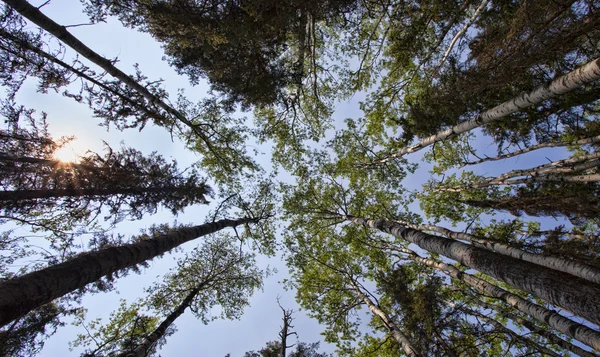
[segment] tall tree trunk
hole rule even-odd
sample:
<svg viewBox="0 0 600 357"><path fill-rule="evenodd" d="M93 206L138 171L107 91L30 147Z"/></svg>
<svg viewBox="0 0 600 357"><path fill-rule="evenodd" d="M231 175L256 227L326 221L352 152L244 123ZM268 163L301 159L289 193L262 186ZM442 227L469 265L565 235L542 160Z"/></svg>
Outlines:
<svg viewBox="0 0 600 357"><path fill-rule="evenodd" d="M600 182L600 174L576 175L565 175L549 174L551 175L537 176L531 176L526 178L499 180L478 183L465 187L444 187L436 188L432 191L445 192L463 192L475 188L483 188L491 186L517 185L538 182L555 182L559 183L570 182Z"/></svg>
<svg viewBox="0 0 600 357"><path fill-rule="evenodd" d="M518 341L522 344L542 354L555 357L561 357L560 355L553 351L527 338L522 336L508 328L496 320L481 313L463 306L459 307L452 303L448 303L449 305L477 318L478 318L492 325L498 331L510 337L514 340Z"/></svg>
<svg viewBox="0 0 600 357"><path fill-rule="evenodd" d="M520 170L514 170L493 178L486 178L481 181L464 186L444 187L435 188L432 192L462 192L470 189L481 188L498 185L513 185L534 182L593 182L600 181L600 175L596 174L578 175L566 175L594 168L600 166L600 152L587 155L561 160L528 169ZM519 179L513 179L516 177L523 177Z"/></svg>
<svg viewBox="0 0 600 357"><path fill-rule="evenodd" d="M148 109L146 103L141 103L133 101L130 97L126 96L119 92L109 87L103 82L80 70L53 56L39 48L35 47L31 43L8 32L3 29L0 29L0 36L4 37L21 47L35 53L40 56L60 66L93 84L117 96L125 102L139 109L158 122L164 121L164 118L160 114ZM3 48L7 51L26 60L21 54L9 48Z"/></svg>
<svg viewBox="0 0 600 357"><path fill-rule="evenodd" d="M132 353L125 353L118 356L119 357L145 357L154 344L165 334L167 330L179 316L181 316L202 288L200 285L199 287L191 291L177 308L163 320L161 324L148 336L144 340L140 345L138 345Z"/></svg>
<svg viewBox="0 0 600 357"><path fill-rule="evenodd" d="M290 329L294 327L291 323L292 323L293 319L292 315L294 311L292 310L285 310L279 302L279 298L277 298L278 304L281 309L283 313L283 325L281 330L279 334L281 340L281 344L279 356L282 357L286 357L286 351L288 347L292 347L294 345L288 346L287 343L287 339L290 335L294 335L298 336L296 332L289 332L289 328Z"/></svg>
<svg viewBox="0 0 600 357"><path fill-rule="evenodd" d="M24 17L56 37L68 46L84 57L100 67L112 76L139 93L151 103L157 105L186 125L195 130L193 123L186 119L184 115L167 104L129 76L114 66L111 61L99 55L70 33L67 30L64 26L59 25L25 0L2 0L8 5Z"/></svg>
<svg viewBox="0 0 600 357"><path fill-rule="evenodd" d="M569 336L595 349L600 351L600 332L594 330L582 324L576 322L542 306L538 305L498 287L486 281L464 272L451 265L421 257L411 250L397 247L389 244L388 248L408 254L408 258L440 271L458 280L463 282L477 290L500 300L530 316L540 322L548 325L552 328Z"/></svg>
<svg viewBox="0 0 600 357"><path fill-rule="evenodd" d="M353 280L352 285L358 297L367 305L369 309L372 313L380 318L384 324L389 330L393 338L396 340L407 356L412 357L419 357L420 355L414 347L409 339L387 315L383 310L382 310L365 294L362 291L356 284Z"/></svg>
<svg viewBox="0 0 600 357"><path fill-rule="evenodd" d="M513 196L504 197L496 200L466 200L460 201L473 207L488 208L498 210L506 210L517 217L522 212L532 216L550 216L563 215L567 217L575 216L584 218L595 219L600 213L600 197L593 195L583 195L575 193L564 196L560 195L523 196L525 197Z"/></svg>
<svg viewBox="0 0 600 357"><path fill-rule="evenodd" d="M558 307L563 308L595 324L600 325L600 305L596 301L600 293L600 285L585 280L572 275L560 272L496 253L484 249L446 238L427 234L420 231L405 227L397 223L384 220L369 220L357 217L340 215L347 220L356 224L388 233L414 244L425 250L442 255L508 284L518 289L525 291L545 300Z"/></svg>
<svg viewBox="0 0 600 357"><path fill-rule="evenodd" d="M486 309L493 310L497 312L504 317L522 325L530 331L544 338L548 341L562 348L582 357L598 357L597 354L587 351L575 345L544 329L537 326L532 322L495 305L484 302L477 298L471 300L472 301Z"/></svg>
<svg viewBox="0 0 600 357"><path fill-rule="evenodd" d="M499 155L495 157L486 157L473 161L464 163L464 166L471 165L476 165L485 162L502 160L520 155L536 150L544 148L558 147L575 146L580 146L600 142L600 135L598 135L593 137L570 141L547 142L534 145L510 153Z"/></svg>
<svg viewBox="0 0 600 357"><path fill-rule="evenodd" d="M433 135L412 146L404 148L397 152L381 160L376 161L371 165L378 165L420 150L439 141L461 134L507 116L518 111L578 88L582 86L600 79L600 58L597 58L583 66L558 78L551 82L540 86L528 93L524 93L485 112L470 120L461 123L451 128Z"/></svg>
<svg viewBox="0 0 600 357"><path fill-rule="evenodd" d="M37 199L42 199L68 197L106 196L117 195L128 195L130 196L139 195L152 192L160 192L177 191L178 187L157 187L121 188L98 189L96 188L90 189L73 187L66 189L30 190L0 191L0 201L15 201Z"/></svg>
<svg viewBox="0 0 600 357"><path fill-rule="evenodd" d="M489 0L484 0L476 10L471 17L467 23L463 26L459 32L455 34L450 43L442 58L437 66L434 71L434 77L436 77L439 71L448 57L457 41L468 29L475 21L481 12L488 4Z"/></svg>
<svg viewBox="0 0 600 357"><path fill-rule="evenodd" d="M501 175L489 181L491 182L499 181L504 181L505 179L523 176L536 176L548 174L561 174L578 172L600 166L600 152L596 152L591 154L573 157L537 166L533 168L521 170L513 170L507 173Z"/></svg>
<svg viewBox="0 0 600 357"><path fill-rule="evenodd" d="M227 219L192 227L182 228L169 233L160 235L154 238L116 247L111 247L92 252L86 253L62 263L18 277L0 283L0 326L4 326L11 321L23 316L28 312L40 306L93 282L107 275L143 262L163 254L180 245L189 241L215 232L227 227L234 227L244 224L257 221L261 218L245 218L236 220Z"/></svg>
<svg viewBox="0 0 600 357"><path fill-rule="evenodd" d="M525 251L494 240L479 237L466 233L453 231L446 228L434 225L414 225L407 222L399 221L397 222L410 228L423 231L432 231L443 235L449 238L469 241L475 246L487 249L501 254L556 270L571 274L595 283L600 284L600 269L592 266L575 261L555 256L549 256L531 253Z"/></svg>

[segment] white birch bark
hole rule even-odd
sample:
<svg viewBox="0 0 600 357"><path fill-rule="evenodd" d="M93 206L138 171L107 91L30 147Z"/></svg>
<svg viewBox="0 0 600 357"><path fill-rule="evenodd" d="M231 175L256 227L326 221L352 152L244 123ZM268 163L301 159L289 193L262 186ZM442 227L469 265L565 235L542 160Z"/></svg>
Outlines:
<svg viewBox="0 0 600 357"><path fill-rule="evenodd" d="M466 233L453 231L446 228L434 225L415 225L401 221L397 222L415 230L436 232L452 239L466 240L476 246L508 256L552 269L570 274L595 283L600 284L600 269L592 266L575 261L555 256L548 256L527 252L518 248L490 239L483 238Z"/></svg>
<svg viewBox="0 0 600 357"><path fill-rule="evenodd" d="M520 311L542 323L549 325L550 327L591 347L600 351L600 332L581 324L561 315L554 311L533 303L527 300L498 287L486 281L464 272L451 265L422 257L408 249L396 247L389 245L388 248L408 254L408 258L424 264L430 267L438 270L456 279L463 282L479 291L501 300Z"/></svg>
<svg viewBox="0 0 600 357"><path fill-rule="evenodd" d="M456 261L491 277L504 282L517 289L522 290L566 310L595 324L600 326L600 304L597 303L597 299L600 295L600 285L585 280L569 274L503 255L447 238L431 235L406 227L394 222L383 220L370 220L347 215L339 215L344 219L358 225L388 233L414 244L427 251L436 253Z"/></svg>
<svg viewBox="0 0 600 357"><path fill-rule="evenodd" d="M525 108L529 107L573 90L600 79L600 58L597 58L583 66L558 78L551 82L540 86L530 92L524 93L489 110L468 121L465 121L449 129L440 132L424 139L418 143L409 147L404 148L393 154L383 159L374 162L370 165L378 165L420 150L439 141L455 136L474 129L496 120L500 119Z"/></svg>
<svg viewBox="0 0 600 357"><path fill-rule="evenodd" d="M549 175L538 176L534 175L524 178L514 179L494 180L473 184L466 187L439 187L432 190L432 192L462 192L470 189L479 188L483 188L491 186L516 185L534 182L596 182L600 181L600 174L572 175L573 176L558 174L547 174ZM600 162L594 162L592 166L598 166ZM581 170L587 169L590 167L586 167Z"/></svg>
<svg viewBox="0 0 600 357"><path fill-rule="evenodd" d="M476 165L481 163L493 161L497 161L513 157L537 150L539 149L556 147L575 146L579 146L596 143L600 142L600 135L592 137L573 141L568 141L550 142L542 143L530 146L526 148L509 153L496 156L497 157L486 157L473 161L464 163L463 166Z"/></svg>
<svg viewBox="0 0 600 357"><path fill-rule="evenodd" d="M437 76L438 71L439 71L448 57L457 41L468 29L475 21L484 8L488 5L489 0L484 0L476 10L473 14L469 20L453 38L439 63L434 72L434 76Z"/></svg>
<svg viewBox="0 0 600 357"><path fill-rule="evenodd" d="M495 305L484 302L477 298L474 298L468 301L474 302L484 308L495 311L504 317L509 319L521 325L530 331L544 338L550 342L581 357L598 357L597 354L587 351L563 339L551 332L537 326L532 322Z"/></svg>
<svg viewBox="0 0 600 357"><path fill-rule="evenodd" d="M535 168L520 170L513 170L499 176L492 181L524 176L535 176L547 174L559 174L579 172L596 167L600 165L600 152L590 154L556 161L534 167Z"/></svg>
<svg viewBox="0 0 600 357"><path fill-rule="evenodd" d="M468 314L478 318L488 323L493 326L496 330L501 332L508 336L512 337L512 339L518 341L524 345L529 347L539 352L549 356L558 357L562 357L555 352L527 338L520 335L514 331L511 330L496 320L479 312L475 310L470 309L464 306L459 307L455 304L451 302L447 302L450 307L456 308Z"/></svg>
<svg viewBox="0 0 600 357"><path fill-rule="evenodd" d="M353 281L352 283L353 287L358 297L367 305L369 309L374 315L378 316L389 330L392 336L398 343L406 354L407 356L412 357L419 357L420 355L412 345L409 339L387 315L383 310L382 310L365 294L362 291Z"/></svg>

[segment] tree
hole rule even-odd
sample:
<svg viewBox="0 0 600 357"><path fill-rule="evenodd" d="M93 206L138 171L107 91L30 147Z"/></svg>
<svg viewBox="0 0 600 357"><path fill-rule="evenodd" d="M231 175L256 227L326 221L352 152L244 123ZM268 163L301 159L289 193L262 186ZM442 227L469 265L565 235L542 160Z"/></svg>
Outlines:
<svg viewBox="0 0 600 357"><path fill-rule="evenodd" d="M249 305L249 299L255 290L261 288L263 272L256 267L253 254L240 252L231 237L221 237L216 239L209 241L178 262L178 267L172 272L166 276L164 282L156 284L147 290L150 294L148 301L154 309L164 312L171 311L154 332L150 335L130 353L123 353L122 355L143 357L176 319L184 313L185 309L189 307L196 317L205 324L219 317L231 319L240 317L245 307ZM212 311L217 305L220 309L220 313L213 315ZM177 305L180 299L185 296L184 300Z"/></svg>
<svg viewBox="0 0 600 357"><path fill-rule="evenodd" d="M114 152L109 146L104 157L91 152L79 158L80 163L65 163L55 160L24 156L1 155L0 160L3 165L5 190L0 194L2 208L6 215L27 216L32 212L54 210L74 210L85 208L91 216L98 216L102 208L106 207L114 223L128 216L138 219L145 213L154 213L160 204L176 214L188 206L199 203L207 203L206 196L211 193L210 189L194 169L184 175L178 168L175 162L169 163L161 156L156 153L146 156L133 148L124 148Z"/></svg>
<svg viewBox="0 0 600 357"><path fill-rule="evenodd" d="M500 240L476 236L472 234L461 232L456 232L440 226L426 224L424 225L417 225L404 221L395 221L406 227L417 230L434 232L456 240L464 240L469 242L475 246L480 247L512 257L533 263L542 266L571 274L595 283L600 283L600 270L595 267L571 259L567 259L557 256L536 254L528 252L510 244L506 244Z"/></svg>
<svg viewBox="0 0 600 357"><path fill-rule="evenodd" d="M11 324L0 330L0 355L4 356L25 357L35 355L40 352L44 345L46 339L53 335L59 327L65 325L61 318L66 315L74 315L78 313L79 309L70 308L62 302L58 301L46 304L22 317L16 320Z"/></svg>
<svg viewBox="0 0 600 357"><path fill-rule="evenodd" d="M294 344L290 345L287 344L287 338L292 335L297 335L297 333L293 331L290 331L294 326L291 324L293 320L292 315L295 312L292 310L287 310L282 307L278 300L278 304L281 309L283 313L283 325L281 330L279 333L280 341L281 339L280 346L280 350L279 357L286 357L286 349L294 346Z"/></svg>
<svg viewBox="0 0 600 357"><path fill-rule="evenodd" d="M112 124L121 130L128 128L143 128L149 120L180 136L184 141L203 155L202 164L211 173L221 173L214 178L218 182L234 182L242 170L257 171L258 167L246 153L244 144L248 131L242 120L232 117L233 106L213 98L207 98L195 104L186 99L181 91L178 95L176 105L167 104L167 93L160 86L160 81L149 81L136 66L136 74L130 77L114 66L114 62L100 56L72 35L67 30L50 19L26 1L15 1L5 6L5 15L1 19L5 28L0 34L0 53L3 67L9 70L2 82L11 88L10 93L16 93L24 80L32 75L40 78L40 90L46 91L50 88L56 90L80 79L81 83L80 92L65 90L64 94L80 102L86 102L97 116L104 120L106 126ZM44 36L27 31L25 21L15 13L16 9L29 16L29 20L36 23L112 76L113 80L104 80L104 74L97 74L76 59L72 65L63 61L64 51L62 47L55 53L45 52L44 43L48 40Z"/></svg>
<svg viewBox="0 0 600 357"><path fill-rule="evenodd" d="M329 355L325 353L318 352L319 342L312 343L298 342L295 349L287 356L292 357L328 357ZM275 341L271 342L267 342L266 346L257 352L253 351L249 351L244 354L244 357L278 357L280 352L281 348L279 341Z"/></svg>
<svg viewBox="0 0 600 357"><path fill-rule="evenodd" d="M86 357L105 356L113 356L122 351L128 351L134 348L148 335L155 329L159 322L158 317L148 315L143 312L143 306L140 302L128 305L126 300L121 299L119 308L111 313L107 324L102 324L102 318L94 319L87 324L83 316L78 316L74 323L75 325L83 327L86 332L78 334L76 339L69 344L70 351L79 346L87 348L82 355Z"/></svg>
<svg viewBox="0 0 600 357"><path fill-rule="evenodd" d="M181 73L187 74L194 85L203 77L208 78L213 88L227 95L229 102L241 102L245 108L251 105L264 106L286 100L286 87L302 84L305 62L317 55L311 47L316 45L309 41L314 32L315 22L335 19L356 6L354 0L334 0L325 2L309 1L287 1L283 2L267 1L250 1L242 3L213 1L200 4L190 1L151 3L135 1L126 2L88 1L87 12L95 22L109 15L117 16L126 26L136 27L150 34L163 44L169 63ZM289 47L297 48L297 58L290 58Z"/></svg>
<svg viewBox="0 0 600 357"><path fill-rule="evenodd" d="M4 325L33 309L77 289L81 288L107 275L156 257L186 242L218 231L224 228L256 222L265 217L254 217L234 220L226 219L197 226L181 228L168 233L150 239L115 247L111 247L94 252L84 253L77 257L56 265L15 278L0 283L0 324Z"/></svg>
<svg viewBox="0 0 600 357"><path fill-rule="evenodd" d="M517 288L531 293L551 303L564 308L596 324L600 323L600 314L588 309L590 302L586 302L589 296L594 296L592 292L600 288L597 284L587 283L568 274L563 274L522 261L507 257L503 257L462 243L428 235L389 221L379 220L367 220L346 215L346 219L360 225L370 228L378 229L414 243L426 250L443 255L509 284ZM580 293L586 286L590 289L589 293ZM529 273L525 276L521 273L525 271ZM575 280L575 282L571 287L567 286Z"/></svg>
<svg viewBox="0 0 600 357"><path fill-rule="evenodd" d="M528 93L524 93L487 111L468 121L463 122L451 128L431 136L412 146L403 149L378 162L382 163L396 157L417 151L434 143L468 131L493 121L499 119L547 99L563 94L587 84L592 83L600 78L600 59L595 59L577 70L560 77L549 83L541 86Z"/></svg>

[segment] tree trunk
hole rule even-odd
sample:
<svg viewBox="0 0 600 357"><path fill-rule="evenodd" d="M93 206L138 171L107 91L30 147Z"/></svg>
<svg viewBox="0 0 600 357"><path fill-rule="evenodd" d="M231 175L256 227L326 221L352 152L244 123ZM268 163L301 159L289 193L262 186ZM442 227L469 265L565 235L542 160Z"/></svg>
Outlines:
<svg viewBox="0 0 600 357"><path fill-rule="evenodd" d="M567 217L571 217L575 216L590 219L595 219L600 213L600 197L592 194L584 195L579 194L559 195L546 195L537 196L511 196L505 197L495 200L469 200L459 201L474 207L495 209L496 210L505 210L518 217L523 212L531 216L553 216L562 215Z"/></svg>
<svg viewBox="0 0 600 357"><path fill-rule="evenodd" d="M185 310L191 303L201 289L201 285L199 287L191 291L177 308L166 318L162 322L153 332L153 333L146 337L142 343L136 347L134 351L128 354L124 353L117 357L146 357L151 348L166 332L169 326L171 326L176 319L183 314Z"/></svg>
<svg viewBox="0 0 600 357"><path fill-rule="evenodd" d="M197 226L184 228L146 240L116 247L111 247L92 252L86 253L62 263L18 277L0 283L0 326L4 326L11 321L23 316L30 311L40 306L93 282L107 275L143 262L163 254L180 245L189 241L215 232L227 227L235 227L239 225L257 221L260 218L245 218L236 220L226 219Z"/></svg>
<svg viewBox="0 0 600 357"><path fill-rule="evenodd" d="M501 254L563 272L571 274L595 283L600 284L600 269L592 266L575 261L554 256L548 256L531 253L525 251L491 239L487 239L461 232L455 232L443 227L432 225L414 225L403 222L397 222L410 228L423 231L432 231L443 235L449 238L469 241L475 246L487 249Z"/></svg>
<svg viewBox="0 0 600 357"><path fill-rule="evenodd" d="M585 280L572 275L560 272L517 259L501 255L484 249L446 238L430 235L387 220L368 220L356 217L341 215L347 220L359 225L389 233L416 245L427 251L437 253L454 260L468 267L476 270L549 302L554 305L565 309L595 324L600 324L600 305L596 301L600 294L600 285Z"/></svg>
<svg viewBox="0 0 600 357"><path fill-rule="evenodd" d="M457 41L468 29L475 21L481 12L488 4L489 0L484 0L476 10L471 17L467 23L463 26L459 32L455 34L450 43L442 58L434 71L434 77L436 77L439 71L448 57Z"/></svg>
<svg viewBox="0 0 600 357"><path fill-rule="evenodd" d="M471 130L507 116L518 111L578 88L582 86L600 79L600 58L597 58L583 66L558 78L551 82L540 86L528 93L524 93L485 112L470 120L461 123L451 128L433 135L412 146L404 148L382 160L376 161L371 165L382 164L407 154L415 152L435 143Z"/></svg>
<svg viewBox="0 0 600 357"><path fill-rule="evenodd" d="M593 154L584 155L556 161L528 169L520 170L514 170L499 176L491 180L491 182L498 181L502 181L509 178L524 176L536 176L548 174L561 174L578 172L600 166L600 152L592 153Z"/></svg>
<svg viewBox="0 0 600 357"><path fill-rule="evenodd" d="M146 113L149 117L153 118L158 122L164 121L164 118L159 114L148 109L146 103L141 103L133 101L132 99L107 86L101 81L96 79L82 71L77 69L63 61L36 47L27 41L17 37L0 28L0 36L6 38L21 47L35 53L40 56L62 67L93 84L117 96L124 101ZM26 60L22 55L10 49L4 49L7 51Z"/></svg>
<svg viewBox="0 0 600 357"><path fill-rule="evenodd" d="M568 141L550 142L542 143L530 146L526 148L509 153L501 155L494 157L487 157L474 161L464 163L464 166L471 165L476 165L485 162L496 161L513 157L527 153L536 150L544 148L558 147L573 146L580 146L600 142L600 135L592 137L577 140L566 142Z"/></svg>
<svg viewBox="0 0 600 357"><path fill-rule="evenodd" d="M153 192L163 192L177 190L177 187L158 187L122 188L98 189L85 189L74 187L73 188L63 189L41 190L27 190L5 191L0 191L0 201L14 201L38 199L43 199L69 197L87 197L100 196L123 195L133 196Z"/></svg>
<svg viewBox="0 0 600 357"><path fill-rule="evenodd" d="M448 303L449 305L477 318L478 318L492 325L498 331L508 336L512 337L512 339L520 342L524 345L533 349L541 354L556 357L561 357L560 355L553 351L529 339L524 337L513 331L494 319L487 316L477 311L467 308L463 306L459 307L452 303Z"/></svg>
<svg viewBox="0 0 600 357"><path fill-rule="evenodd" d="M59 25L25 0L2 0L8 5L24 17L56 37L68 46L84 57L100 67L112 76L139 93L151 103L157 105L194 130L194 125L186 119L184 115L167 104L129 76L114 66L112 62L95 52L66 30L64 26Z"/></svg>
<svg viewBox="0 0 600 357"><path fill-rule="evenodd" d="M533 303L483 280L461 271L454 266L421 257L412 251L405 249L392 246L388 248L407 253L409 258L416 261L438 270L490 296L501 300L544 324L548 325L552 328L569 336L597 350L600 350L600 332L594 330L582 324L578 323L542 306Z"/></svg>
<svg viewBox="0 0 600 357"><path fill-rule="evenodd" d="M537 326L533 323L515 314L509 312L495 305L484 302L476 298L471 300L478 304L484 308L495 311L506 318L511 320L523 326L533 333L534 333L544 338L548 341L562 348L582 357L598 357L598 355L594 353L585 350L569 342L564 340L558 336Z"/></svg>
<svg viewBox="0 0 600 357"><path fill-rule="evenodd" d="M373 302L368 296L364 294L358 286L353 281L352 283L353 287L356 292L357 296L367 305L369 309L372 313L380 318L384 324L389 330L393 338L396 340L407 356L412 357L419 357L420 355L412 345L412 344L408 338L387 315L384 311L383 311L376 305Z"/></svg>

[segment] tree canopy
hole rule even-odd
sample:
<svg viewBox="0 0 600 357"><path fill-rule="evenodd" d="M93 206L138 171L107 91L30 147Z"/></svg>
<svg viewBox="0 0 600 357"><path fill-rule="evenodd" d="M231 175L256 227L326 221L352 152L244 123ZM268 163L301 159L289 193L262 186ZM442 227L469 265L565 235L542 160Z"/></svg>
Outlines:
<svg viewBox="0 0 600 357"><path fill-rule="evenodd" d="M399 356L597 356L600 351L600 227L599 214L600 6L595 0L449 0L281 0L80 0L71 10L56 1L3 0L0 18L0 116L0 225L0 356L45 356L44 343L60 339L80 356L153 356L208 351L212 354L252 357ZM96 127L73 162L61 159L60 152L75 143L79 124ZM307 338L307 320L319 325L321 341ZM147 43L119 48L128 35ZM283 287L296 302L282 302ZM244 319L252 319L252 327L240 332ZM76 330L66 339L61 333Z"/></svg>

